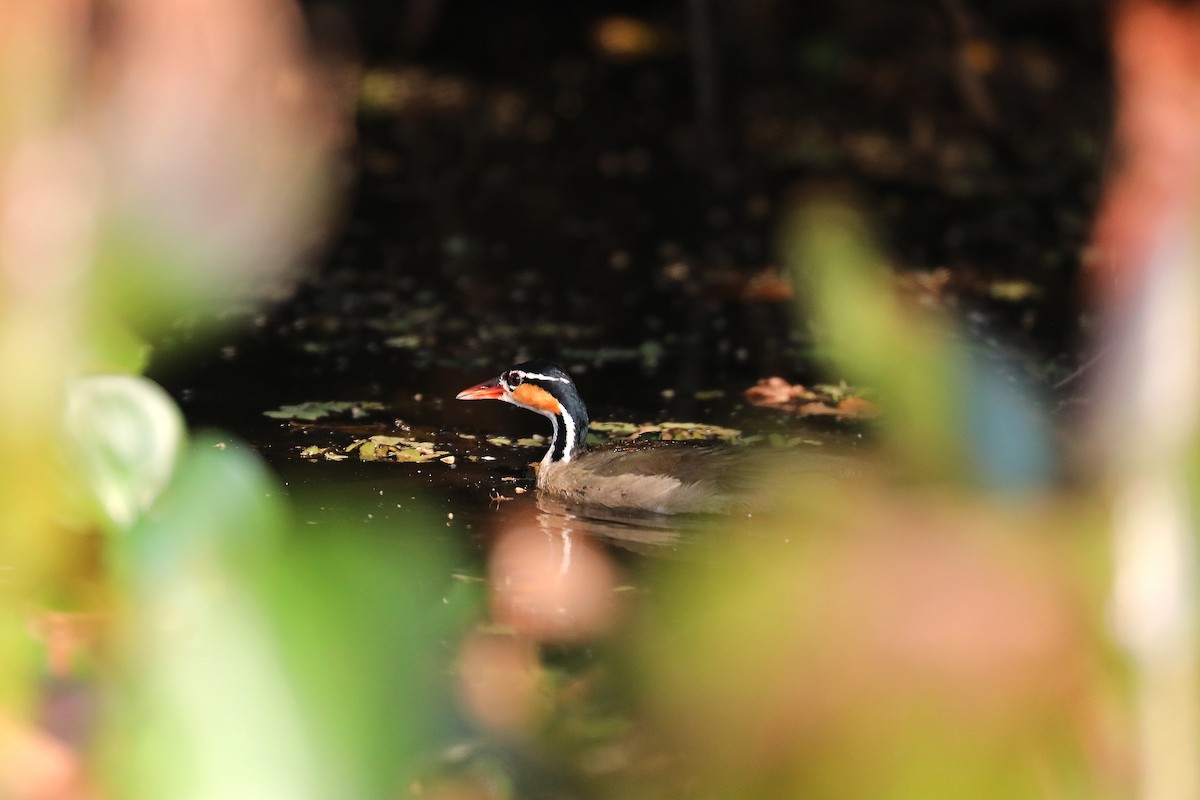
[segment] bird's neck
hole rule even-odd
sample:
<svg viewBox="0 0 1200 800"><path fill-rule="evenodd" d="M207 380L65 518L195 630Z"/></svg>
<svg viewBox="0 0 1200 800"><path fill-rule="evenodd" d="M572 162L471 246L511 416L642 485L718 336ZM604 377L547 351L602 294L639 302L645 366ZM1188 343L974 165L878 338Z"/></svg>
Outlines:
<svg viewBox="0 0 1200 800"><path fill-rule="evenodd" d="M548 415L552 423L552 433L550 446L541 462L544 467L550 464L568 462L586 449L589 419L585 410L580 403L577 407L564 406L564 414Z"/></svg>

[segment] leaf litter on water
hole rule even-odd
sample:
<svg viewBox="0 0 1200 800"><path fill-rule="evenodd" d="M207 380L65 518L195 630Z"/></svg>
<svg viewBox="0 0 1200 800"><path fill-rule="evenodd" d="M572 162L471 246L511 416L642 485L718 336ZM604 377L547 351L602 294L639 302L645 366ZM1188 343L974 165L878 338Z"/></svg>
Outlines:
<svg viewBox="0 0 1200 800"><path fill-rule="evenodd" d="M371 401L360 402L352 401L309 401L297 404L281 406L279 409L263 412L265 416L275 419L313 421L333 415L342 414L348 412L355 418L366 415L366 412L384 410L382 403Z"/></svg>
<svg viewBox="0 0 1200 800"><path fill-rule="evenodd" d="M623 421L610 421L608 422L592 422L589 427L595 442L621 438L629 439L672 440L688 440L738 442L742 439L742 430L710 424L679 421L640 424Z"/></svg>
<svg viewBox="0 0 1200 800"><path fill-rule="evenodd" d="M496 436L486 437L486 441L491 445L498 446L539 447L545 445L546 441L545 437L540 435L533 435L535 436L519 438L515 440L510 437L500 436Z"/></svg>
<svg viewBox="0 0 1200 800"><path fill-rule="evenodd" d="M300 457L314 460L321 459L333 461L345 460L356 454L363 461L376 461L402 463L421 463L437 460L443 460L450 455L448 451L438 450L432 442L419 441L408 437L378 435L363 439L358 439L345 446L322 447L315 445L306 447L300 451Z"/></svg>
<svg viewBox="0 0 1200 800"><path fill-rule="evenodd" d="M838 384L819 384L809 388L799 384L793 385L778 376L760 380L745 392L746 401L753 406L766 407L790 412L802 416L830 416L843 419L862 419L877 416L878 410L873 402L862 397L859 391L843 382Z"/></svg>

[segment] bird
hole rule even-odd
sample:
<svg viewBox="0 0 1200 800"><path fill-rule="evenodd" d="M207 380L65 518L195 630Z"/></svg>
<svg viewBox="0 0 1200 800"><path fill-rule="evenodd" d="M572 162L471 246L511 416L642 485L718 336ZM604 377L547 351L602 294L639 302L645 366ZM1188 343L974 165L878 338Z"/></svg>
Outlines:
<svg viewBox="0 0 1200 800"><path fill-rule="evenodd" d="M574 382L563 368L548 360L530 360L508 368L498 376L457 393L457 400L491 400L509 403L547 417L551 423L550 445L537 468L538 493L572 507L664 514L725 514L751 509L756 470L746 468L753 455L748 447L711 446L698 442L626 442L590 449L587 442L589 414Z"/></svg>

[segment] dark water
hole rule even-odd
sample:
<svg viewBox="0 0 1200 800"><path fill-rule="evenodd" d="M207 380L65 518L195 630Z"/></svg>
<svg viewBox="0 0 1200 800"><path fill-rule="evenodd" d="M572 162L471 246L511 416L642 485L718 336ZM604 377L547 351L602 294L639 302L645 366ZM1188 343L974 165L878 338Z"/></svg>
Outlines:
<svg viewBox="0 0 1200 800"><path fill-rule="evenodd" d="M206 365L206 371L191 376L195 384L174 388L193 427L218 427L248 441L278 474L286 491L309 510L311 497L321 497L312 524L321 524L322 517L359 523L364 531L403 533L407 528L433 529L445 538L483 549L497 529L531 520L546 530L599 537L626 551L663 556L677 555L697 521L650 516L591 515L581 510L539 505L530 464L541 459L546 445L491 444L487 437L521 438L550 433L542 417L504 404L465 403L453 400L457 391L490 375L480 370L443 368L397 373L396 387L361 378L342 378L329 385L314 379L308 365L273 358L270 347L257 354L238 346ZM680 418L674 411L685 407L690 421L736 424L748 434L786 433L813 442L847 443L857 440L862 430L835 423L807 424L782 413L746 407L736 390L706 400L663 398L672 374L639 369L622 362L580 372L580 388L600 387L601 402L591 404L594 418L652 422ZM337 461L301 457L306 446L337 447L374 435L400 436L431 443L454 459L452 464L437 459L423 463L365 462L354 456ZM262 412L309 399L378 400L385 407L355 420L344 414L316 421L270 419ZM636 390L625 393L620 386L636 380Z"/></svg>

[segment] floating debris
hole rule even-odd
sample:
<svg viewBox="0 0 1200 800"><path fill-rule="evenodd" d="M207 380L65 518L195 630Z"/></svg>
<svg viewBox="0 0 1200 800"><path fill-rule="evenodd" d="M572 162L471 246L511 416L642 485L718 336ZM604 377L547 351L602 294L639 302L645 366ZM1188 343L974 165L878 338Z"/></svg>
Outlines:
<svg viewBox="0 0 1200 800"><path fill-rule="evenodd" d="M385 339L384 344L390 347L401 349L417 349L421 344L421 338L419 335L410 334L406 335L395 336Z"/></svg>
<svg viewBox="0 0 1200 800"><path fill-rule="evenodd" d="M854 419L869 418L877 415L878 410L874 403L860 396L857 390L843 382L837 385L821 384L808 388L798 384L793 385L778 376L761 380L753 387L746 390L745 398L751 405L778 409L802 416L829 416Z"/></svg>
<svg viewBox="0 0 1200 800"><path fill-rule="evenodd" d="M299 453L302 458L335 461L345 460L355 454L363 461L378 461L412 463L421 463L438 460L450 463L445 457L454 458L446 451L438 450L433 443L420 441L404 437L378 435L353 441L349 445L325 447L314 445L303 448Z"/></svg>
<svg viewBox="0 0 1200 800"><path fill-rule="evenodd" d="M595 441L620 438L631 439L668 440L705 440L733 442L740 439L742 432L736 429L703 423L668 421L660 423L646 423L638 424L620 421L592 422L589 427L590 432L595 435Z"/></svg>
<svg viewBox="0 0 1200 800"><path fill-rule="evenodd" d="M989 287L989 295L996 300L1015 303L1040 298L1043 290L1027 281L1019 280L995 280Z"/></svg>
<svg viewBox="0 0 1200 800"><path fill-rule="evenodd" d="M353 401L311 401L293 405L285 405L276 410L264 411L264 415L274 419L313 421L333 415L342 414L349 412L354 419L366 416L367 412L383 410L383 406L380 402L369 401L365 402Z"/></svg>
<svg viewBox="0 0 1200 800"><path fill-rule="evenodd" d="M497 446L539 447L546 445L546 438L541 435L534 435L530 437L525 437L514 440L510 437L498 436L487 437L486 441L490 444Z"/></svg>

